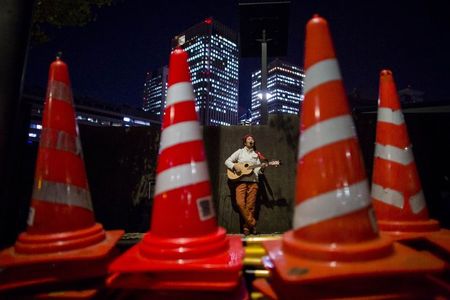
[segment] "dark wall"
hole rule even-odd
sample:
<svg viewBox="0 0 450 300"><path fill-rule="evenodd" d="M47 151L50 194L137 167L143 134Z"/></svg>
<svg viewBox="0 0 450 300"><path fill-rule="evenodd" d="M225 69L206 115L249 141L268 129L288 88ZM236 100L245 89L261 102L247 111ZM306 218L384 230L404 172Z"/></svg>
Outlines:
<svg viewBox="0 0 450 300"><path fill-rule="evenodd" d="M157 154L157 148L159 144L159 128L150 127L133 128L79 126L95 213L98 221L108 228L122 228L132 232L146 232L149 228L152 202L150 198L153 193ZM297 144L298 118L273 118L268 126L258 126L204 127L205 148L210 172L210 176L219 224L224 227L231 233L238 233L240 225L239 217L225 171L224 160L242 145L241 137L248 133L254 134L258 148L267 158L281 160L282 166L275 168L268 168L265 174L265 180L260 191L258 201L258 231L264 233L283 232L291 227L293 193L295 180L295 156Z"/></svg>
<svg viewBox="0 0 450 300"><path fill-rule="evenodd" d="M414 146L413 149L415 156L429 210L432 217L440 221L442 226L446 228L450 228L450 113L444 113L412 114L407 113L404 118L409 126L409 132L413 133L411 136L411 141Z"/></svg>
<svg viewBox="0 0 450 300"><path fill-rule="evenodd" d="M82 142L85 161L94 209L97 220L109 229L122 228L129 232L143 232L148 231L151 208L151 200L150 195L153 191L160 129L151 127L104 127L80 126L80 135Z"/></svg>
<svg viewBox="0 0 450 300"><path fill-rule="evenodd" d="M160 129L151 127L122 128L118 127L96 127L80 125L80 133L96 218L108 229L122 228L129 232L148 232L151 216L151 196L153 192ZM258 150L270 159L279 159L283 164L277 168L268 168L266 172L266 183L260 192L257 230L261 233L283 232L289 229L292 222L295 182L296 159L298 136L298 117L271 117L269 125L257 126L204 127L205 145L219 224L224 227L231 233L239 232L239 217L225 173L224 160L234 151L242 145L241 139L244 134L251 133L255 136ZM431 217L440 221L443 227L450 229L450 113L404 113L410 135L418 168ZM375 137L376 113L355 113L354 117L362 151L365 160L367 173L371 175ZM22 163L22 188L17 193L22 207L18 227L24 230L32 186L37 145L28 145L25 159Z"/></svg>

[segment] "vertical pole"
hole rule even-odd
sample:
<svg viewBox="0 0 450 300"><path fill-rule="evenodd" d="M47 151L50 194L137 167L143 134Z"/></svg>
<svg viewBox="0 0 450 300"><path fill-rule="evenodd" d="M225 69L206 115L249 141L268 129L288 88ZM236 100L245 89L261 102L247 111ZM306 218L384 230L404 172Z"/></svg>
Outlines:
<svg viewBox="0 0 450 300"><path fill-rule="evenodd" d="M211 56L212 50L213 24L211 23L207 23L206 26L208 26L208 39L206 60L207 91L204 106L205 104L205 119L203 124L201 125L208 126L212 124L211 120L212 116L212 105L213 100L211 94L213 86L211 77L212 69L212 61Z"/></svg>
<svg viewBox="0 0 450 300"><path fill-rule="evenodd" d="M34 0L0 0L0 107L0 248L14 241L18 228L18 219L20 204L17 198L19 186L18 182L19 174L19 156L25 146L22 137L24 131L20 123L22 117L20 113L20 101L30 28L33 4Z"/></svg>
<svg viewBox="0 0 450 300"><path fill-rule="evenodd" d="M260 110L261 114L260 124L265 126L268 122L268 118L267 87L267 46L266 31L264 30L262 31L261 48L261 92L262 96L261 101L261 106Z"/></svg>

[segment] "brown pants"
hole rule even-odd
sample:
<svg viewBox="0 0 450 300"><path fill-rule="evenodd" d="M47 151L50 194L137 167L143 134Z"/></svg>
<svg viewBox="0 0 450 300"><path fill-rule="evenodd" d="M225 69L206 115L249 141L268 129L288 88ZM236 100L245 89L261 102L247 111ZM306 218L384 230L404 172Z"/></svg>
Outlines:
<svg viewBox="0 0 450 300"><path fill-rule="evenodd" d="M258 187L258 183L250 182L240 182L236 187L236 201L240 211L240 213L245 223L243 227L248 229L252 228L256 225L256 221L254 217Z"/></svg>

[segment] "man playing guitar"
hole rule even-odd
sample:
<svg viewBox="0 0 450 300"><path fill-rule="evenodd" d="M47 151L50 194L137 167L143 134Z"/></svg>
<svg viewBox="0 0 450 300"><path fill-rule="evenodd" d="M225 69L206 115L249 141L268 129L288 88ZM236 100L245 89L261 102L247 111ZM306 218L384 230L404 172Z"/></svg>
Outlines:
<svg viewBox="0 0 450 300"><path fill-rule="evenodd" d="M256 200L258 189L259 175L263 173L264 168L268 165L267 160L260 152L256 151L255 144L255 140L253 136L247 133L242 139L244 147L237 150L226 159L225 164L227 168L237 175L236 194L236 200L240 215L241 215L244 221L243 230L244 235L255 234L256 232L256 220L254 216L256 204ZM255 168L248 175L240 176L243 170L242 162L247 165L262 165Z"/></svg>

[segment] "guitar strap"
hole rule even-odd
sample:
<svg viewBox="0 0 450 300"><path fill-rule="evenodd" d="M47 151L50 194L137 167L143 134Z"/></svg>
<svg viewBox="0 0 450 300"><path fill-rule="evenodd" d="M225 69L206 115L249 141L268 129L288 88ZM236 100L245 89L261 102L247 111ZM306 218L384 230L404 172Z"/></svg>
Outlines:
<svg viewBox="0 0 450 300"><path fill-rule="evenodd" d="M262 163L262 161L267 161L269 160L260 152L258 151L254 151L257 153L258 157Z"/></svg>

